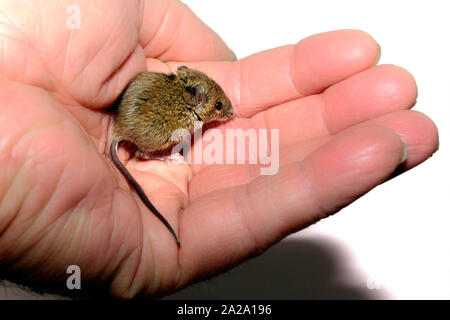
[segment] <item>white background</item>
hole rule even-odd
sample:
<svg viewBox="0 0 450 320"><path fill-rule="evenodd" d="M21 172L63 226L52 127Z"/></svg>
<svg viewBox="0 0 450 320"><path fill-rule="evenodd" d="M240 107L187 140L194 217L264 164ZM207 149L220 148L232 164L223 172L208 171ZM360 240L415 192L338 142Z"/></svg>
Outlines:
<svg viewBox="0 0 450 320"><path fill-rule="evenodd" d="M366 1L335 1L331 0L313 1L261 0L257 1L229 0L225 1L185 0L187 4L226 41L239 58L270 48L297 42L303 38L316 33L338 29L361 29L371 34L382 47L381 64L396 64L404 67L415 75L419 89L419 97L415 109L424 112L435 121L440 131L440 150L428 161L408 172L378 187L339 213L289 237L262 255L218 277L194 285L167 298L307 298L311 299L339 298L444 299L450 299L450 206L447 200L450 194L449 175L450 81L449 77L450 43L450 3L446 1L396 1L388 0ZM0 289L0 297L7 292Z"/></svg>
<svg viewBox="0 0 450 320"><path fill-rule="evenodd" d="M440 149L432 158L410 171L380 186L337 214L291 236L261 256L219 277L196 285L172 296L179 298L378 298L405 299L450 299L450 206L448 200L450 194L449 171L450 77L450 1L440 1L335 1L331 0L313 1L249 1L235 0L219 1L185 0L195 13L216 31L240 58L262 50L296 42L312 34L338 29L360 29L370 33L382 47L381 64L397 64L407 69L415 76L419 89L419 97L414 109L425 113L434 120L440 130Z"/></svg>

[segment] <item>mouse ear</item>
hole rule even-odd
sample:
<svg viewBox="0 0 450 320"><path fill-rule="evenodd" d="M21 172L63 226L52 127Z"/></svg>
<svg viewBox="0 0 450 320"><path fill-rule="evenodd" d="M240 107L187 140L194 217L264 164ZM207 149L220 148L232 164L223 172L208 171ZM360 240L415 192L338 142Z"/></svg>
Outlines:
<svg viewBox="0 0 450 320"><path fill-rule="evenodd" d="M196 85L194 86L187 86L185 87L185 91L183 95L185 101L190 105L196 106L199 107L204 107L208 101L204 88L202 85Z"/></svg>
<svg viewBox="0 0 450 320"><path fill-rule="evenodd" d="M177 68L177 72L178 80L182 82L183 84L187 84L187 75L186 73L188 69L186 66L178 66Z"/></svg>

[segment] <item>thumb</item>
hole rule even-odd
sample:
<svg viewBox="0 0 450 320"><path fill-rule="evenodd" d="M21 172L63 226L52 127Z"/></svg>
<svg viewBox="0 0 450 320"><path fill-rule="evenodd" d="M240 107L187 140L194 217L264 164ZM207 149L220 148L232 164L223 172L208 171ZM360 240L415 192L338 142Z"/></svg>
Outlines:
<svg viewBox="0 0 450 320"><path fill-rule="evenodd" d="M177 0L150 0L144 1L141 10L142 17L140 39L140 43L144 44L145 55L149 58L156 58L164 62L171 61L199 61L206 60L210 61L225 60L233 61L237 59L234 54L217 34L204 23L184 4Z"/></svg>

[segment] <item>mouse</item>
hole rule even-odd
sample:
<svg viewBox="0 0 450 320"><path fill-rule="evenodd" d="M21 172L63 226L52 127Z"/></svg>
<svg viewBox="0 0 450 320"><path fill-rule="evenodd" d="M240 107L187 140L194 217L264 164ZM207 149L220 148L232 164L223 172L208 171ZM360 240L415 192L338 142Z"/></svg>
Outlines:
<svg viewBox="0 0 450 320"><path fill-rule="evenodd" d="M138 74L122 93L116 104L114 131L109 150L110 158L115 166L133 188L146 206L166 227L171 232L179 248L180 242L177 235L169 223L151 202L141 187L118 157L118 146L124 142L132 146L134 151L130 157L134 156L143 159L158 159L151 154L166 150L182 141L183 137L173 140L172 133L179 129L186 129L191 135L194 131L194 123L199 120L205 124L215 121L226 121L234 116L235 112L229 99L221 87L212 79L203 72L180 65L174 73L143 72Z"/></svg>

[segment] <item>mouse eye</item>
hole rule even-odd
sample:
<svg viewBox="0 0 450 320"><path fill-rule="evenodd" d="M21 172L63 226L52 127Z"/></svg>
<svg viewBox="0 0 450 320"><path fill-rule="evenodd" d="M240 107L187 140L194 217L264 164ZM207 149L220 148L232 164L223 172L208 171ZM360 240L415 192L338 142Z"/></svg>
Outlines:
<svg viewBox="0 0 450 320"><path fill-rule="evenodd" d="M218 110L221 110L223 106L221 101L220 101L215 104L215 108Z"/></svg>

